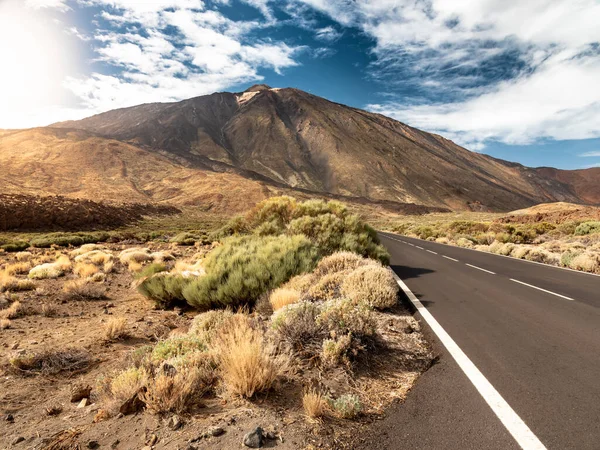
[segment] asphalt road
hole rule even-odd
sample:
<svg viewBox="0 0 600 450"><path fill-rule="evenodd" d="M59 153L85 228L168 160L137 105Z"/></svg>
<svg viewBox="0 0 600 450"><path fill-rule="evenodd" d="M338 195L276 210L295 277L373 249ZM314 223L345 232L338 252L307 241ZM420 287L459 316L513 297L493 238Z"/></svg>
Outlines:
<svg viewBox="0 0 600 450"><path fill-rule="evenodd" d="M501 396L547 449L600 449L600 277L470 250L384 233L380 233L381 239L391 254L391 267ZM375 424L373 432L377 439L366 448L391 449L519 449L519 445L436 336L431 333L435 348L440 354L440 361L422 376L404 404L393 407L384 419Z"/></svg>

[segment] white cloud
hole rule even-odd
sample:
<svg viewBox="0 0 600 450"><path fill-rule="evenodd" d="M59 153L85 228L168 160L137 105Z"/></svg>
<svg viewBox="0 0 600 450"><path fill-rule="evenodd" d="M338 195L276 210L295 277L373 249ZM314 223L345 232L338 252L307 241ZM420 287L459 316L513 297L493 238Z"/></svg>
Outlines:
<svg viewBox="0 0 600 450"><path fill-rule="evenodd" d="M588 151L590 152L585 152L578 155L578 156L583 157L600 157L600 151Z"/></svg>
<svg viewBox="0 0 600 450"><path fill-rule="evenodd" d="M373 67L373 77L395 88L411 82L420 88L420 97L407 100L406 93L401 101L369 106L374 110L397 118L418 127L441 133L475 149L482 149L488 139L511 143L529 143L543 137L558 139L581 139L600 136L600 84L600 52L597 46L600 41L600 3L595 0L435 0L425 1L403 0L297 0L326 14L342 25L358 27L376 40L375 54L379 60ZM398 80L399 71L410 78ZM446 104L440 98L451 99Z"/></svg>
<svg viewBox="0 0 600 450"><path fill-rule="evenodd" d="M63 11L67 11L71 9L67 4L67 0L26 0L25 2L26 6L34 9L49 8L54 8Z"/></svg>
<svg viewBox="0 0 600 450"><path fill-rule="evenodd" d="M342 35L342 33L332 26L328 26L323 28L317 29L315 33L315 37L320 40L328 42L334 42L338 40Z"/></svg>

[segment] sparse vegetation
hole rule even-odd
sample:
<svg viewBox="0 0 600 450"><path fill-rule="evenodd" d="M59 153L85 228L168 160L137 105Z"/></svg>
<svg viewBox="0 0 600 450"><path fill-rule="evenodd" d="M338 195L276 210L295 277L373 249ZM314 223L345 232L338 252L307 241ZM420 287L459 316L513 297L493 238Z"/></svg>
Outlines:
<svg viewBox="0 0 600 450"><path fill-rule="evenodd" d="M63 372L71 372L83 370L89 366L92 361L90 354L85 350L78 348L67 348L67 349L56 351L52 350L48 350L37 353L27 353L12 357L9 362L13 368L24 373L37 373L45 375L54 375Z"/></svg>
<svg viewBox="0 0 600 450"><path fill-rule="evenodd" d="M362 404L358 396L351 394L345 394L336 399L331 401L330 405L333 411L340 417L346 419L353 419L361 413L362 409Z"/></svg>
<svg viewBox="0 0 600 450"><path fill-rule="evenodd" d="M322 393L314 389L306 390L303 395L302 400L303 407L306 414L309 418L315 419L324 416L327 409L328 404Z"/></svg>
<svg viewBox="0 0 600 450"><path fill-rule="evenodd" d="M122 317L117 317L109 319L105 324L104 327L104 335L107 341L113 341L126 338L128 335L127 326L127 322L126 318Z"/></svg>
<svg viewBox="0 0 600 450"><path fill-rule="evenodd" d="M97 300L105 298L106 294L106 290L104 286L93 283L85 279L68 281L63 288L63 297L67 299L78 300L83 300L87 299L92 300Z"/></svg>

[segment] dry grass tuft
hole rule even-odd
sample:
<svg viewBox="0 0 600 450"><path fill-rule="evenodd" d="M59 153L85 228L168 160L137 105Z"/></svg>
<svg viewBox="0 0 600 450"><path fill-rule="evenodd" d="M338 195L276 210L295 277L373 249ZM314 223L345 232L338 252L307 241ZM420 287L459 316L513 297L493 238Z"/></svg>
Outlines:
<svg viewBox="0 0 600 450"><path fill-rule="evenodd" d="M73 270L74 274L81 278L87 278L99 272L99 268L95 265L90 263L76 263Z"/></svg>
<svg viewBox="0 0 600 450"><path fill-rule="evenodd" d="M270 296L269 299L274 312L281 308L290 304L297 303L300 298L300 294L298 291L284 288L280 288L273 291Z"/></svg>
<svg viewBox="0 0 600 450"><path fill-rule="evenodd" d="M372 264L379 264L374 260L365 258L355 253L343 251L345 252L337 252L329 256L322 259L318 264L313 274L319 277L329 274L349 270L353 270L361 266Z"/></svg>
<svg viewBox="0 0 600 450"><path fill-rule="evenodd" d="M144 368L131 367L121 372L111 380L108 388L110 397L116 401L116 403L121 404L129 399L142 388L148 385L150 381L150 376L146 369Z"/></svg>
<svg viewBox="0 0 600 450"><path fill-rule="evenodd" d="M59 255L54 264L58 269L64 272L68 271L71 268L72 264L68 256L66 255Z"/></svg>
<svg viewBox="0 0 600 450"><path fill-rule="evenodd" d="M314 389L305 391L303 395L302 402L304 410L307 416L312 419L316 419L324 416L327 410L328 403L322 393Z"/></svg>
<svg viewBox="0 0 600 450"><path fill-rule="evenodd" d="M63 294L66 299L72 299L76 300L81 299L91 299L96 300L106 298L106 293L105 289L102 285L90 283L87 279L81 279L79 280L75 280L65 283L63 290Z"/></svg>
<svg viewBox="0 0 600 450"><path fill-rule="evenodd" d="M54 263L46 263L33 267L29 272L28 277L32 279L54 279L64 275L64 271L59 266Z"/></svg>
<svg viewBox="0 0 600 450"><path fill-rule="evenodd" d="M130 261L128 264L128 270L131 272L138 272L142 270L143 269L143 265L142 264L135 261Z"/></svg>
<svg viewBox="0 0 600 450"><path fill-rule="evenodd" d="M153 260L153 256L148 248L130 248L124 250L119 254L118 258L122 264L129 265L131 262L140 263L148 262Z"/></svg>
<svg viewBox="0 0 600 450"><path fill-rule="evenodd" d="M11 322L9 319L0 319L0 330L10 329L12 323Z"/></svg>
<svg viewBox="0 0 600 450"><path fill-rule="evenodd" d="M127 327L127 322L126 318L122 317L116 317L110 319L105 323L104 328L104 334L105 338L109 341L113 341L123 339L128 336Z"/></svg>
<svg viewBox="0 0 600 450"><path fill-rule="evenodd" d="M238 315L231 319L231 326L223 327L220 334L216 337L215 348L219 359L222 379L227 390L230 394L250 398L256 393L270 389L276 379L287 367L281 358L280 362L267 347L263 334L251 326L248 318Z"/></svg>
<svg viewBox="0 0 600 450"><path fill-rule="evenodd" d="M27 252L25 251L23 252L19 252L15 254L17 261L27 261L31 259L33 255L31 252Z"/></svg>
<svg viewBox="0 0 600 450"><path fill-rule="evenodd" d="M6 271L2 271L0 274L0 292L7 291L15 292L20 291L26 291L35 289L35 286L33 282L29 280L18 279L10 275Z"/></svg>
<svg viewBox="0 0 600 450"><path fill-rule="evenodd" d="M19 301L15 301L7 308L0 311L0 319L8 320L9 319L13 319L17 318L23 314L23 309L21 304Z"/></svg>
<svg viewBox="0 0 600 450"><path fill-rule="evenodd" d="M31 268L31 264L28 262L19 262L13 264L7 265L5 270L7 274L12 275L28 273Z"/></svg>
<svg viewBox="0 0 600 450"><path fill-rule="evenodd" d="M54 375L63 372L73 372L86 369L91 364L92 360L91 356L86 350L78 348L66 348L68 349L57 351L48 350L38 353L28 353L16 356L10 359L10 365L15 369L24 373L38 373L44 375Z"/></svg>
<svg viewBox="0 0 600 450"><path fill-rule="evenodd" d="M147 391L142 395L142 399L146 405L148 410L155 413L178 412L183 412L191 404L198 400L204 393L203 373L201 368L195 367L191 367L183 370L179 370L174 375L163 373L158 374L148 386Z"/></svg>

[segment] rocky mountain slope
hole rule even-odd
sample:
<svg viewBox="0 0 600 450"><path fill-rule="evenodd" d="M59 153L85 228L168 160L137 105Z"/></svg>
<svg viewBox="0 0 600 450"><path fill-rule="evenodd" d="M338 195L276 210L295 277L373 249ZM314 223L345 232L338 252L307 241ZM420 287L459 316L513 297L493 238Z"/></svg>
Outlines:
<svg viewBox="0 0 600 450"><path fill-rule="evenodd" d="M591 193L588 185L599 186L600 173L589 171L561 171L553 169L532 169L469 151L440 136L426 133L384 116L337 104L296 89L272 89L264 85L257 85L241 93L217 93L174 103L148 104L111 111L79 121L63 122L44 129L0 135L0 164L23 176L16 180L4 171L0 178L3 187L20 182L19 188L87 197L94 184L110 179L115 182L104 188L108 197L128 196L130 201L171 201L178 204L202 196L230 196L229 188L254 197L268 195L268 189L287 189L401 203L411 203L455 209L477 209L512 210L543 202L564 201L579 203L600 203L600 188Z"/></svg>

